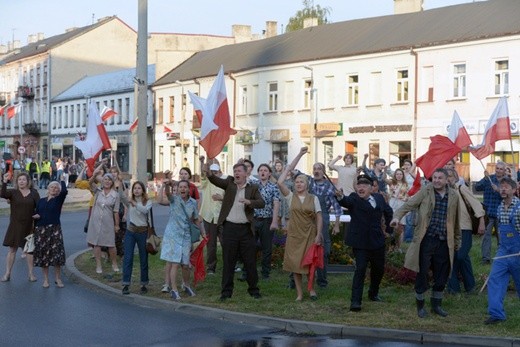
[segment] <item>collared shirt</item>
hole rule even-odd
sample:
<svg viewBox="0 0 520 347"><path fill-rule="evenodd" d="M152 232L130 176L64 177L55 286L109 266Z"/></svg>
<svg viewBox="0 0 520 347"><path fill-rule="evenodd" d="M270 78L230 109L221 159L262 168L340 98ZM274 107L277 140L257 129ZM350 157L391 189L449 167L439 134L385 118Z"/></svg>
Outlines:
<svg viewBox="0 0 520 347"><path fill-rule="evenodd" d="M315 181L312 176L308 176L309 184L309 192L313 194L326 200L325 209L322 208L322 213L328 213L331 207L333 207L335 212L335 216L342 216L343 212L340 205L335 197L335 187L328 181L324 180L319 182Z"/></svg>
<svg viewBox="0 0 520 347"><path fill-rule="evenodd" d="M487 215L491 218L497 218L497 209L502 200L500 193L493 190L490 181L495 185L499 186L499 181L495 174L489 176L489 178L485 177L475 184L475 191L484 191L483 196L483 203L485 207Z"/></svg>
<svg viewBox="0 0 520 347"><path fill-rule="evenodd" d="M205 177L201 179L201 183L200 188L202 192L202 200L200 208L200 214L203 219L207 222L217 224L218 219L222 204L222 201L215 201L212 197L216 194L220 194L223 198L224 194L224 190L218 187L213 184ZM219 177L224 179L228 176L223 175Z"/></svg>
<svg viewBox="0 0 520 347"><path fill-rule="evenodd" d="M233 204L229 213L225 221L227 221L238 224L244 224L249 222L245 213L245 208L244 203L238 201L245 198L245 189L249 182L241 187L237 185L237 190Z"/></svg>
<svg viewBox="0 0 520 347"><path fill-rule="evenodd" d="M520 199L518 197L514 196L510 205L506 208L503 201L500 204L497 211L497 215L500 224L510 224L510 215L512 210L514 206L520 203ZM518 209L516 214L514 216L514 224L516 231L520 233L520 209Z"/></svg>
<svg viewBox="0 0 520 347"><path fill-rule="evenodd" d="M444 197L435 190L435 206L433 210L430 222L426 232L427 235L435 237L441 240L446 240L447 236L447 223L448 201L448 191L445 192Z"/></svg>
<svg viewBox="0 0 520 347"><path fill-rule="evenodd" d="M368 200L372 207L375 208L377 207L377 204L374 197L371 195Z"/></svg>
<svg viewBox="0 0 520 347"><path fill-rule="evenodd" d="M273 217L274 201L280 201L280 192L277 185L270 181L267 181L265 185L260 181L258 185L259 186L259 190L265 203L265 207L261 209L254 209L254 218L269 218Z"/></svg>
<svg viewBox="0 0 520 347"><path fill-rule="evenodd" d="M252 175L251 175L247 178L247 182L251 184L255 184L258 185L260 184L260 180L259 179Z"/></svg>

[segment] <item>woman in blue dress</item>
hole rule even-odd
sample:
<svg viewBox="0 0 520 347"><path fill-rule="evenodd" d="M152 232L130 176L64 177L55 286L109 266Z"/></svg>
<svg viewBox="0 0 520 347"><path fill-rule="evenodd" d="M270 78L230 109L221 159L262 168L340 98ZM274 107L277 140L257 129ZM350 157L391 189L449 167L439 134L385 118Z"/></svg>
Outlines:
<svg viewBox="0 0 520 347"><path fill-rule="evenodd" d="M49 184L47 197L41 198L38 202L36 208L36 212L33 216L35 223L34 241L35 245L33 256L34 256L34 266L38 267L42 267L44 278L43 285L44 289L49 287L49 267L53 266L55 270L55 283L57 287L62 288L64 287L61 277L61 266L65 265L65 253L60 218L63 204L68 193L66 183L62 175L61 183L54 181Z"/></svg>
<svg viewBox="0 0 520 347"><path fill-rule="evenodd" d="M166 269L170 268L169 275L169 279L171 283L171 289L170 293L173 300L181 300L176 279L179 268L182 269L183 284L181 288L188 296L195 296L195 293L189 285L190 281L190 253L192 246L191 239L190 226L188 218L200 228L201 228L196 200L190 197L189 193L190 191L189 182L185 180L178 181L178 194L172 194L171 189L173 182L167 178L163 180L163 184L158 198L164 203L164 193L170 206L170 217L163 236L160 259L167 261ZM202 229L201 233L204 237Z"/></svg>

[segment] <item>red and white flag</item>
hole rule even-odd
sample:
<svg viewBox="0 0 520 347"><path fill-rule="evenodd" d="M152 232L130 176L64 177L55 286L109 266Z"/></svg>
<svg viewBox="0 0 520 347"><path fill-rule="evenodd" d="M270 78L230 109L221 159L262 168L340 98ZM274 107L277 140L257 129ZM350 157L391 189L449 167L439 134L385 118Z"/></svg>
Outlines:
<svg viewBox="0 0 520 347"><path fill-rule="evenodd" d="M138 117L136 117L136 118L132 123L129 128L130 133L131 132L133 132L137 129L138 123Z"/></svg>
<svg viewBox="0 0 520 347"><path fill-rule="evenodd" d="M511 135L509 114L507 100L505 97L501 97L487 124L485 129L482 143L476 146L470 146L469 150L476 158L480 160L492 154L495 150L495 143L499 140L507 140L511 139Z"/></svg>
<svg viewBox="0 0 520 347"><path fill-rule="evenodd" d="M109 138L104 125L100 117L99 112L94 101L91 101L89 108L87 131L84 140L79 139L74 142L75 146L82 151L83 156L87 163L88 168L87 173L89 176L93 173L96 160L103 150L111 149Z"/></svg>
<svg viewBox="0 0 520 347"><path fill-rule="evenodd" d="M9 106L6 111L8 119L12 119L19 111L19 109L21 105L19 104L14 104L16 105Z"/></svg>
<svg viewBox="0 0 520 347"><path fill-rule="evenodd" d="M3 106L1 107L0 108L0 116L3 116L4 115L4 111L7 106Z"/></svg>
<svg viewBox="0 0 520 347"><path fill-rule="evenodd" d="M170 133L173 131L171 129L166 126L164 126L164 133Z"/></svg>
<svg viewBox="0 0 520 347"><path fill-rule="evenodd" d="M201 124L201 136L199 142L206 152L208 158L213 159L220 153L228 141L230 136L237 133L230 126L230 116L225 85L223 65L221 67L215 81L210 90L207 99L202 98L190 92L189 93L190 98L195 110Z"/></svg>
<svg viewBox="0 0 520 347"><path fill-rule="evenodd" d="M424 174L424 177L429 178L432 176L435 169L444 167L445 164L456 155L461 152L461 149L454 144L449 138L441 135L437 135L430 137L431 142L428 151L420 157L416 159L416 165L421 168Z"/></svg>
<svg viewBox="0 0 520 347"><path fill-rule="evenodd" d="M116 115L118 113L109 107L105 106L104 106L102 111L101 112L101 118L103 122L104 122Z"/></svg>
<svg viewBox="0 0 520 347"><path fill-rule="evenodd" d="M468 134L466 129L463 124L457 112L454 111L451 123L448 134L448 138L457 146L462 149L470 145L472 145L472 141Z"/></svg>

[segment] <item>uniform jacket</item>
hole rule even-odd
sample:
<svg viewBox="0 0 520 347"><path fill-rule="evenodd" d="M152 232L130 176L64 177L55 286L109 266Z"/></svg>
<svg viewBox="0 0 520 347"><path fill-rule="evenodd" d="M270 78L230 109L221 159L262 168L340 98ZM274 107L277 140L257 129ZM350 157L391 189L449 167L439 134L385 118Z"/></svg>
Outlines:
<svg viewBox="0 0 520 347"><path fill-rule="evenodd" d="M348 208L351 217L350 228L346 237L346 243L353 248L369 250L374 250L385 246L385 237L382 226L382 217L385 217L386 232L391 234L392 230L389 225L393 216L392 208L387 204L384 198L381 194L372 194L376 202L376 206L374 209L369 201L362 198L356 193L351 193L348 197L344 196L338 203L342 206Z"/></svg>
<svg viewBox="0 0 520 347"><path fill-rule="evenodd" d="M430 223L432 213L435 206L435 196L433 184L429 184L414 195L400 208L395 212L394 217L400 220L407 212L417 209L417 223L415 227L412 241L407 251L404 266L412 271L419 272L419 260L420 246ZM461 232L459 224L459 198L457 192L452 189L447 187L448 198L447 227L447 244L449 249L450 263L453 264L453 259L455 250L460 248L461 242Z"/></svg>
<svg viewBox="0 0 520 347"><path fill-rule="evenodd" d="M234 176L228 176L224 179L218 177L213 175L208 177L208 179L211 183L224 190L225 192L217 224L222 225L225 221L232 207L237 191L237 186L234 182ZM253 224L254 209L258 208L262 208L266 205L256 184L247 183L245 189L245 198L251 201L251 205L244 205L245 213L248 220L251 226L251 230L254 234L254 222Z"/></svg>

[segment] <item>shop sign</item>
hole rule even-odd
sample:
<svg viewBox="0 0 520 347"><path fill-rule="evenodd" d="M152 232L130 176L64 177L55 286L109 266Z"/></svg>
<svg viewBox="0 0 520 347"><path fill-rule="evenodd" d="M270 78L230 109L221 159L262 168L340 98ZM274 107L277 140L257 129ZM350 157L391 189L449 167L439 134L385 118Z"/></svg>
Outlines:
<svg viewBox="0 0 520 347"><path fill-rule="evenodd" d="M277 129L275 130L271 130L270 135L270 141L273 142L289 142L290 138L290 130L288 129Z"/></svg>

